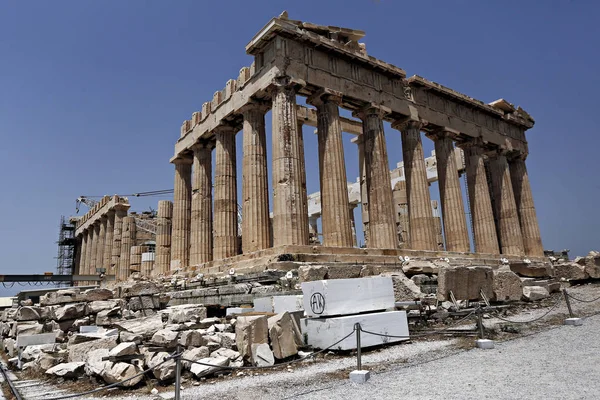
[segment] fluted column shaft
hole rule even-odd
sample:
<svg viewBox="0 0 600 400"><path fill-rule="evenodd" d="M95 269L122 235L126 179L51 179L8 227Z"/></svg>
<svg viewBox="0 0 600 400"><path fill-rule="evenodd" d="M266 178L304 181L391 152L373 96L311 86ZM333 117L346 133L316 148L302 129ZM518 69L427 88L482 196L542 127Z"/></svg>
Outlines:
<svg viewBox="0 0 600 400"><path fill-rule="evenodd" d="M158 202L157 227L156 241L155 272L157 274L166 274L169 270L170 266L171 248L171 235L172 223L173 205L172 201L162 200ZM211 245L212 243L212 232L211 230L210 235ZM212 214L211 216L211 224L212 222Z"/></svg>
<svg viewBox="0 0 600 400"><path fill-rule="evenodd" d="M78 274L82 275L87 273L87 260L88 238L88 231L84 230L82 233L80 261L79 269Z"/></svg>
<svg viewBox="0 0 600 400"><path fill-rule="evenodd" d="M361 213L362 227L365 247L369 247L369 222L368 199L368 195L366 183L366 170L364 152L364 141L361 134L352 140L358 147L359 178L361 199Z"/></svg>
<svg viewBox="0 0 600 400"><path fill-rule="evenodd" d="M406 184L410 233L410 248L417 250L436 250L438 249L431 205L431 199L429 191L420 130L422 124L418 121L408 121L403 123L395 124L393 127L401 130L402 148Z"/></svg>
<svg viewBox="0 0 600 400"><path fill-rule="evenodd" d="M206 143L196 143L193 147L194 155L193 164L194 170L192 198L191 225L191 235L190 265L197 265L213 260L213 235L212 194L212 144Z"/></svg>
<svg viewBox="0 0 600 400"><path fill-rule="evenodd" d="M180 158L174 161L175 167L174 194L171 258L171 270L182 268L186 268L189 264L190 240L191 216L191 180L192 158Z"/></svg>
<svg viewBox="0 0 600 400"><path fill-rule="evenodd" d="M121 253L119 263L119 280L123 281L128 279L130 272L130 262L131 248L135 245L137 228L136 228L135 217L123 217L122 228Z"/></svg>
<svg viewBox="0 0 600 400"><path fill-rule="evenodd" d="M272 89L272 142L273 150L272 154L273 204L273 246L290 245L308 245L308 213L306 193L306 172L304 166L302 133L298 128L295 88L285 82L278 82Z"/></svg>
<svg viewBox="0 0 600 400"><path fill-rule="evenodd" d="M82 274L90 274L91 267L93 260L93 237L94 229L93 225L92 225L88 227L87 232L87 241L86 254L85 269Z"/></svg>
<svg viewBox="0 0 600 400"><path fill-rule="evenodd" d="M97 267L98 255L99 240L100 230L100 222L96 221L93 225L92 230L92 237L91 258L90 263L88 267L88 274L95 274L95 268Z"/></svg>
<svg viewBox="0 0 600 400"><path fill-rule="evenodd" d="M473 229L473 235L475 250L476 253L498 254L500 253L489 189L486 174L482 148L476 144L468 143L462 146L465 154L465 159L469 199Z"/></svg>
<svg viewBox="0 0 600 400"><path fill-rule="evenodd" d="M369 216L369 240L368 244L369 248L394 249L398 247L394 209L386 143L382 119L383 113L379 108L370 107L357 115L362 119L363 127L366 186L368 198Z"/></svg>
<svg viewBox="0 0 600 400"><path fill-rule="evenodd" d="M452 137L446 132L442 131L432 136L435 144L435 151L437 164L438 182L442 212L444 234L447 251L462 252L470 252L470 244L461 187L457 167Z"/></svg>
<svg viewBox="0 0 600 400"><path fill-rule="evenodd" d="M352 227L349 212L349 202L346 171L342 135L338 105L341 103L342 97L341 93L320 92L308 99L309 104L315 105L317 110L317 125L319 160L319 170L322 217L323 245L335 247L353 247Z"/></svg>
<svg viewBox="0 0 600 400"><path fill-rule="evenodd" d="M105 233L104 240L104 248L103 263L102 267L106 268L107 273L109 273L112 262L112 252L113 240L115 217L115 212L112 210L107 213Z"/></svg>
<svg viewBox="0 0 600 400"><path fill-rule="evenodd" d="M236 160L236 133L233 129L227 128L221 128L215 132L216 143L215 152L216 161L215 166L214 222L214 246L213 253L214 259L221 259L237 255L237 230L238 226L237 199Z"/></svg>
<svg viewBox="0 0 600 400"><path fill-rule="evenodd" d="M120 263L119 265L120 260L122 239L123 218L127 216L127 209L115 208L115 214L113 236L113 243L111 251L112 254L111 259L110 273L115 275L116 279L119 279L120 273Z"/></svg>
<svg viewBox="0 0 600 400"><path fill-rule="evenodd" d="M105 240L106 235L107 219L106 215L100 218L99 230L97 250L96 263L96 268L100 268L104 267ZM95 269L92 273L96 273Z"/></svg>
<svg viewBox="0 0 600 400"><path fill-rule="evenodd" d="M537 216L525 161L524 157L515 157L509 163L510 173L521 229L525 254L529 256L534 256L543 257L544 254L539 225Z"/></svg>
<svg viewBox="0 0 600 400"><path fill-rule="evenodd" d="M506 155L501 151L490 154L489 163L493 189L494 199L494 203L496 210L500 245L502 254L517 255L523 255L524 251L523 240L515 198L512 185L510 172Z"/></svg>
<svg viewBox="0 0 600 400"><path fill-rule="evenodd" d="M243 126L243 156L242 179L242 252L246 253L268 248L271 242L270 231L267 159L265 124L265 117L266 107L256 104L249 104L243 110L244 121Z"/></svg>

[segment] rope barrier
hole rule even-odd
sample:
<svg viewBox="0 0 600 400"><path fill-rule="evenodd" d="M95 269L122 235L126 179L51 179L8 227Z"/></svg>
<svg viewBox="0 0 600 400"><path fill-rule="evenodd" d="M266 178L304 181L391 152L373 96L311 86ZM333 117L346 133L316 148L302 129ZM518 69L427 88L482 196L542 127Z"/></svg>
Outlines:
<svg viewBox="0 0 600 400"><path fill-rule="evenodd" d="M575 297L569 293L566 294L572 299L580 302L587 303L592 303L596 301L600 300L600 296L591 300L580 299L576 297Z"/></svg>
<svg viewBox="0 0 600 400"><path fill-rule="evenodd" d="M554 297L558 297L555 302L546 313L545 313L539 317L533 319L528 321L515 321L504 318L498 315L493 314L495 318L499 319L505 322L516 324L526 324L530 323L535 322L542 319L555 309L560 303L560 295Z"/></svg>

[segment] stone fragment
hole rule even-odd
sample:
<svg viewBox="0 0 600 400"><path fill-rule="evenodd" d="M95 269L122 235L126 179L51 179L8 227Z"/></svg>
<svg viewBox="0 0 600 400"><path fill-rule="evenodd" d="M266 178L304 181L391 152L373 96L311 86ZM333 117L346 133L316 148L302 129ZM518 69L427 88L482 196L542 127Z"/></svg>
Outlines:
<svg viewBox="0 0 600 400"><path fill-rule="evenodd" d="M44 325L36 322L30 321L23 322L18 322L13 325L14 330L11 329L10 335L14 337L21 335L34 335L39 334L43 332Z"/></svg>
<svg viewBox="0 0 600 400"><path fill-rule="evenodd" d="M549 293L547 289L543 287L537 286L527 286L523 288L523 297L528 301L535 301L543 299L549 297Z"/></svg>
<svg viewBox="0 0 600 400"><path fill-rule="evenodd" d="M120 319L120 314L121 310L120 307L113 307L115 308L99 311L96 316L96 325L101 326L110 326Z"/></svg>
<svg viewBox="0 0 600 400"><path fill-rule="evenodd" d="M176 363L174 359L168 359L170 354L166 352L158 352L153 355L148 363L148 368L153 368L152 372L155 377L161 381L168 380L175 378L176 372Z"/></svg>
<svg viewBox="0 0 600 400"><path fill-rule="evenodd" d="M130 320L119 321L114 323L115 326L122 330L128 331L128 332L139 335L145 338L149 338L153 336L157 331L163 328L163 324L162 319L160 315L151 315L153 316L144 317L136 319Z"/></svg>
<svg viewBox="0 0 600 400"><path fill-rule="evenodd" d="M25 306L27 307L20 307L17 311L15 320L19 321L37 321L41 319L38 307Z"/></svg>
<svg viewBox="0 0 600 400"><path fill-rule="evenodd" d="M417 286L428 283L432 280L431 279L428 275L422 274L418 274L413 276L410 278Z"/></svg>
<svg viewBox="0 0 600 400"><path fill-rule="evenodd" d="M596 252L590 252L591 255L585 256L585 271L589 276L591 278L596 279L600 279L600 255L594 255L591 253L598 253Z"/></svg>
<svg viewBox="0 0 600 400"><path fill-rule="evenodd" d="M87 354L85 362L85 371L87 375L92 376L102 376L105 370L113 367L113 363L109 361L104 361L103 358L109 356L109 349L96 349L92 350Z"/></svg>
<svg viewBox="0 0 600 400"><path fill-rule="evenodd" d="M185 347L197 347L204 346L207 342L202 335L200 331L194 330L187 331L183 331L180 335L178 341L179 344Z"/></svg>
<svg viewBox="0 0 600 400"><path fill-rule="evenodd" d="M57 321L74 320L85 316L87 311L86 307L86 303L74 303L72 304L68 304L55 310L55 313Z"/></svg>
<svg viewBox="0 0 600 400"><path fill-rule="evenodd" d="M238 350L242 356L242 357L247 358L251 357L252 353L252 345L255 344L268 343L268 322L266 316L241 316L237 318L236 329L236 339Z"/></svg>
<svg viewBox="0 0 600 400"><path fill-rule="evenodd" d="M64 378L76 378L82 374L84 371L85 362L70 362L68 363L62 363L55 366L47 370L46 374Z"/></svg>
<svg viewBox="0 0 600 400"><path fill-rule="evenodd" d="M85 362L85 358L87 354L93 350L98 349L106 349L110 350L117 345L117 336L110 336L103 339L99 339L88 342L72 345L68 347L68 362Z"/></svg>
<svg viewBox="0 0 600 400"><path fill-rule="evenodd" d="M411 276L419 274L439 274L440 266L428 261L416 260L412 260L402 266L402 270L407 276ZM448 265L443 265L442 268L448 267Z"/></svg>
<svg viewBox="0 0 600 400"><path fill-rule="evenodd" d="M273 353L267 343L263 343L259 344L252 344L252 360L254 365L258 367L263 367L270 366L274 365L275 361Z"/></svg>
<svg viewBox="0 0 600 400"><path fill-rule="evenodd" d="M197 322L207 318L207 312L205 307L198 305L184 305L182 306L174 306L169 308L169 314L168 323L174 323Z"/></svg>
<svg viewBox="0 0 600 400"><path fill-rule="evenodd" d="M203 347L192 348L194 349L185 350L182 355L182 367L189 370L192 364L188 361L184 361L187 360L196 361L204 358L208 358L210 354L208 347L202 346Z"/></svg>
<svg viewBox="0 0 600 400"><path fill-rule="evenodd" d="M361 273L364 265L353 264L355 265L351 265L335 266L333 265L328 267L327 279L348 279L357 278L361 277ZM293 311L291 310L285 310L288 311Z"/></svg>
<svg viewBox="0 0 600 400"><path fill-rule="evenodd" d="M150 281L140 282L136 283L130 287L124 287L122 291L122 297L126 298L140 296L151 296L155 294L159 294L161 292L161 288L155 283Z"/></svg>
<svg viewBox="0 0 600 400"><path fill-rule="evenodd" d="M110 310L121 305L119 300L96 300L98 301L93 301L89 303L88 304L88 312L92 314L96 314L102 311L106 310Z"/></svg>
<svg viewBox="0 0 600 400"><path fill-rule="evenodd" d="M270 339L274 357L278 359L283 359L297 354L298 350L295 339L294 325L291 317L289 313L285 312L269 318L268 319L268 326Z"/></svg>
<svg viewBox="0 0 600 400"><path fill-rule="evenodd" d="M577 256L573 261L575 263L584 266L586 265L586 257Z"/></svg>
<svg viewBox="0 0 600 400"><path fill-rule="evenodd" d="M114 357L118 357L122 356L129 355L139 354L137 344L133 342L122 342L115 347L110 350L109 356Z"/></svg>
<svg viewBox="0 0 600 400"><path fill-rule="evenodd" d="M40 371L45 371L61 363L65 362L65 358L64 355L57 355L45 353L41 353L39 357L34 361Z"/></svg>
<svg viewBox="0 0 600 400"><path fill-rule="evenodd" d="M303 265L298 268L298 277L300 282L307 282L320 280L327 279L328 270L329 270L327 266Z"/></svg>
<svg viewBox="0 0 600 400"><path fill-rule="evenodd" d="M119 338L120 342L133 342L139 345L142 343L143 337L140 335L125 331L121 331L119 334Z"/></svg>
<svg viewBox="0 0 600 400"><path fill-rule="evenodd" d="M199 321L199 328L203 329L207 329L220 322L220 319L215 317L210 317L212 318L205 318Z"/></svg>
<svg viewBox="0 0 600 400"><path fill-rule="evenodd" d="M240 358L241 357L239 352L229 349L221 348L211 353L210 352L210 357L216 358L217 357L226 357L233 361Z"/></svg>
<svg viewBox="0 0 600 400"><path fill-rule="evenodd" d="M521 279L513 272L508 268L500 269L493 272L493 296L492 300L497 301L520 301L523 295L523 289Z"/></svg>
<svg viewBox="0 0 600 400"><path fill-rule="evenodd" d="M166 329L161 329L155 333L152 337L150 341L153 345L164 347L169 349L177 347L179 333L178 332Z"/></svg>
<svg viewBox="0 0 600 400"><path fill-rule="evenodd" d="M198 378L210 375L223 369L222 367L229 366L230 362L229 358L225 357L221 357L213 358L212 357L195 360L212 366L197 364L192 364L190 368L191 373L195 375Z"/></svg>
<svg viewBox="0 0 600 400"><path fill-rule="evenodd" d="M554 271L556 279L575 280L581 280L586 279L590 276L586 272L585 266L570 262L561 263L554 266Z"/></svg>
<svg viewBox="0 0 600 400"><path fill-rule="evenodd" d="M90 318L91 317L87 316L86 317L74 320L72 326L74 329L78 329L83 326L87 326L90 325Z"/></svg>
<svg viewBox="0 0 600 400"><path fill-rule="evenodd" d="M94 288L86 291L82 294L85 296L85 300L89 302L98 301L103 301L108 300L113 298L113 293L111 290L104 288Z"/></svg>
<svg viewBox="0 0 600 400"><path fill-rule="evenodd" d="M55 292L49 292L44 295L40 297L40 306L58 305L75 302L85 301L85 297L77 290L59 290Z"/></svg>
<svg viewBox="0 0 600 400"><path fill-rule="evenodd" d="M452 268L444 268L439 271L438 278L437 299L444 301L450 299L449 291L452 291L456 299L461 300L475 300L481 298L480 290L482 290L489 299L493 296L493 272L491 268L480 266L466 267L465 266Z"/></svg>
<svg viewBox="0 0 600 400"><path fill-rule="evenodd" d="M381 276L389 276L392 280L394 296L394 301L411 301L416 299L420 299L423 295L421 291L419 286L410 279L406 277L403 273L399 272L395 272L391 273L385 273Z"/></svg>
<svg viewBox="0 0 600 400"><path fill-rule="evenodd" d="M160 305L158 297L152 296L139 296L137 297L133 297L129 300L128 305L129 309L133 311L155 309L159 309Z"/></svg>
<svg viewBox="0 0 600 400"><path fill-rule="evenodd" d="M526 263L522 262L510 262L510 269L514 272L521 276L528 277L535 277L533 278L542 277L549 277L553 275L552 266L548 263L542 264L544 265Z"/></svg>
<svg viewBox="0 0 600 400"><path fill-rule="evenodd" d="M136 385L141 382L144 377L142 374L134 378L133 377L142 372L141 368L135 365L122 362L118 362L113 364L110 368L106 368L102 374L102 378L104 379L106 383L110 384L118 382L122 382L122 386L131 387Z"/></svg>
<svg viewBox="0 0 600 400"><path fill-rule="evenodd" d="M226 332L218 332L214 337L218 338L218 339L222 348L232 349L235 347L237 350L236 336L234 333Z"/></svg>

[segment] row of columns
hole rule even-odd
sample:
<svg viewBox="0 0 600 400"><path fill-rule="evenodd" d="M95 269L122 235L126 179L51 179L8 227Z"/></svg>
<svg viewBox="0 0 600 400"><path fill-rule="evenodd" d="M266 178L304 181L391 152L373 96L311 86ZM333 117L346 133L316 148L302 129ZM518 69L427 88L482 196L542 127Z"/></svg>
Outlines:
<svg viewBox="0 0 600 400"><path fill-rule="evenodd" d="M269 220L269 206L266 138L264 116L269 107L260 103L249 103L241 111L243 116L242 239L242 253L248 253L272 246L291 245L308 245L309 239L305 166L301 124L297 121L295 88L284 78L279 78L270 89L272 97L272 167L273 219ZM214 142L199 142L193 146L193 158L182 156L175 160L175 192L173 218L172 269L238 255L237 194L235 128L221 125L214 133ZM484 148L475 141L461 144L465 151L470 202L476 253L542 256L543 250L524 160L518 158L509 160L500 152L489 158L493 187L488 187L484 158ZM307 99L308 103L316 106L322 215L323 246L352 247L354 243L347 188L347 182L339 110L342 94L329 90L322 90ZM363 222L367 224L366 235L367 247L386 249L398 248L398 240L383 120L388 110L379 106L372 106L355 113L363 122L363 135L358 147L363 203ZM391 125L400 130L406 180L409 221L409 248L417 250L438 250L421 137L421 122L412 120L402 120ZM446 128L427 134L435 142L446 251L470 252L470 245L462 193L454 153L453 139L458 133ZM215 148L214 200L212 194L211 153ZM496 209L492 210L491 192ZM497 234L494 216L498 222Z"/></svg>

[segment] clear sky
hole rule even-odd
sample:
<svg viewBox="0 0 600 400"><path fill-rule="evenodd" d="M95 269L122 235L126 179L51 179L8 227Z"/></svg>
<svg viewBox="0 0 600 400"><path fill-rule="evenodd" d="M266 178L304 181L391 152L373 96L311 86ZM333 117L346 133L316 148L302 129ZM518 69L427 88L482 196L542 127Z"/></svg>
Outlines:
<svg viewBox="0 0 600 400"><path fill-rule="evenodd" d="M290 18L363 30L368 53L406 70L408 76L417 74L486 102L504 98L528 111L538 122L528 134L530 155L527 161L545 249L570 249L572 256L600 249L598 200L600 196L598 123L592 121L598 114L600 55L600 3L592 0L553 1L394 1L390 0L300 1L65 1L22 1L0 1L0 273L37 273L55 270L59 218L75 212L75 199L80 195L125 194L173 187L173 167L169 162L182 120L187 119L253 59L245 54L244 46L269 19L288 9ZM305 127L309 192L318 191L316 137ZM386 126L391 166L401 159L400 134ZM346 162L350 181L358 174L356 149L345 136ZM157 199L132 199L133 208L140 211L156 207ZM434 147L428 139L424 143L426 154ZM17 287L7 292L0 286L0 295L16 292Z"/></svg>

